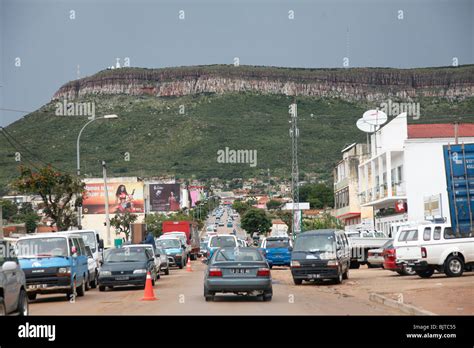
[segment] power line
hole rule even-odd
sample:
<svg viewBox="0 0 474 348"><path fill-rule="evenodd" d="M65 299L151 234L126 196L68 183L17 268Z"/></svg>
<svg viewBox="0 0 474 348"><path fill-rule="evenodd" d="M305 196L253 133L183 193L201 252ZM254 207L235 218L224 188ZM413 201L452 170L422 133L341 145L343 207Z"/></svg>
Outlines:
<svg viewBox="0 0 474 348"><path fill-rule="evenodd" d="M17 148L6 135L3 131L1 132L7 141L13 148L15 151L20 153L21 151L18 149ZM25 157L27 162L29 162L34 168L39 169L39 167L31 161L26 157Z"/></svg>
<svg viewBox="0 0 474 348"><path fill-rule="evenodd" d="M57 170L62 172L66 172L66 171L62 169L52 165L52 164L45 161L38 155L29 150L27 147L22 144L11 135L4 127L0 127L1 130L4 135L9 143L13 146L14 146L15 150L21 153L22 151L17 149L15 145L11 143L10 139L14 141L17 145L24 149L24 151L25 151L30 154L32 158L43 165L48 166L48 165ZM38 169L36 166L34 167Z"/></svg>

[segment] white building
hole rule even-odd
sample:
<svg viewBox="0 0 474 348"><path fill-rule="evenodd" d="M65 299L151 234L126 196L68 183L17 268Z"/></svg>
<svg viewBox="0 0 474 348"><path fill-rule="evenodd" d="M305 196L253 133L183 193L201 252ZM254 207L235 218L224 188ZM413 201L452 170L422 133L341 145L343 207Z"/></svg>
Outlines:
<svg viewBox="0 0 474 348"><path fill-rule="evenodd" d="M404 112L379 130L376 134L371 136L371 157L359 165L359 196L362 207L373 207L375 217L375 228L389 233L391 223L407 221L420 221L429 216L441 216L450 221L443 153L443 145L454 144L456 130L454 124L419 124L407 125L407 118ZM469 143L474 142L474 124L460 124L457 129L459 143Z"/></svg>

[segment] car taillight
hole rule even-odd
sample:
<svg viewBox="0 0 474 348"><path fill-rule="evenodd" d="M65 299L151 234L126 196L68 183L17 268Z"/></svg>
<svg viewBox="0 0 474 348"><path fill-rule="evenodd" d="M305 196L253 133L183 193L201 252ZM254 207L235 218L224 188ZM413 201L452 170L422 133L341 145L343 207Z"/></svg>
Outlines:
<svg viewBox="0 0 474 348"><path fill-rule="evenodd" d="M209 277L222 277L222 273L221 269L217 268L211 268L209 271Z"/></svg>
<svg viewBox="0 0 474 348"><path fill-rule="evenodd" d="M259 268L257 274L257 276L267 277L270 276L270 270L267 268Z"/></svg>
<svg viewBox="0 0 474 348"><path fill-rule="evenodd" d="M427 258L427 251L425 247L423 247L422 246L421 251L422 258Z"/></svg>

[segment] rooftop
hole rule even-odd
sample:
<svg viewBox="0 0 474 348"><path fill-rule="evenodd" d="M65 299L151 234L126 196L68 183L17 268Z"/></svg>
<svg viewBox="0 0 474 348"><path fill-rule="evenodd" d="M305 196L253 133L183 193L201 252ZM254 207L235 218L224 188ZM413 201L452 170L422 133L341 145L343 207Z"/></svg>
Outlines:
<svg viewBox="0 0 474 348"><path fill-rule="evenodd" d="M423 138L451 138L455 137L455 127L453 123L440 123L436 124L414 124L408 125L408 139ZM458 137L474 137L474 123L458 123Z"/></svg>

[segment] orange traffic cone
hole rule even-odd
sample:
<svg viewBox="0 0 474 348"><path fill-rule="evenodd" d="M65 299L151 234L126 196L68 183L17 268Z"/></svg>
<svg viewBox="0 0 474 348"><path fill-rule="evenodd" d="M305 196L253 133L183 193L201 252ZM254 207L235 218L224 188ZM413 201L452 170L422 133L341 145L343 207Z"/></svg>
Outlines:
<svg viewBox="0 0 474 348"><path fill-rule="evenodd" d="M140 300L145 301L150 301L159 300L155 296L153 288L151 275L150 272L147 272L145 288L144 295L144 297Z"/></svg>
<svg viewBox="0 0 474 348"><path fill-rule="evenodd" d="M192 272L191 263L189 258L186 265L186 271L188 272Z"/></svg>

